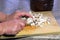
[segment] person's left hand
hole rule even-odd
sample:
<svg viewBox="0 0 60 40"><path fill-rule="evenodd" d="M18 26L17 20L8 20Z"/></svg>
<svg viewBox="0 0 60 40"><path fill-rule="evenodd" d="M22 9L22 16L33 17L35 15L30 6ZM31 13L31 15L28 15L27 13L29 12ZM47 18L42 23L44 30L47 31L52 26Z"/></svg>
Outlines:
<svg viewBox="0 0 60 40"><path fill-rule="evenodd" d="M13 19L11 20L10 20L0 23L0 35L6 34L9 35L15 35L22 30L23 30L24 26L25 28L26 21L19 19Z"/></svg>

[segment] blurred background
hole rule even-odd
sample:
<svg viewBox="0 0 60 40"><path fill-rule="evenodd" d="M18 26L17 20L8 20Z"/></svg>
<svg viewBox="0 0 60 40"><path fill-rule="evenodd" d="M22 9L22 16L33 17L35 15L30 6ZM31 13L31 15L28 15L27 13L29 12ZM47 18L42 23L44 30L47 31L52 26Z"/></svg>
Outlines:
<svg viewBox="0 0 60 40"><path fill-rule="evenodd" d="M60 0L26 0L26 1L30 1L30 7L32 11L43 11L44 12L44 11L52 11L53 12L53 14L56 19L59 25L60 24ZM49 38L49 40L50 40L50 38L60 38L60 36L58 35L57 36L53 36L51 35L51 37L48 37L48 36L42 36L40 37L39 35L38 37L35 37L32 39L32 37L29 38L19 39L19 40L41 40L41 38L47 37L46 38ZM2 6L0 6L0 12L3 7L3 3L4 1L3 0L0 0L0 5L2 5ZM42 40L45 40L45 39L42 39ZM36 38L36 39L33 39ZM37 38L39 38L37 39ZM29 5L29 4L28 5ZM28 6L29 7L29 6ZM47 39L46 40L47 40ZM55 40L55 39L54 40Z"/></svg>

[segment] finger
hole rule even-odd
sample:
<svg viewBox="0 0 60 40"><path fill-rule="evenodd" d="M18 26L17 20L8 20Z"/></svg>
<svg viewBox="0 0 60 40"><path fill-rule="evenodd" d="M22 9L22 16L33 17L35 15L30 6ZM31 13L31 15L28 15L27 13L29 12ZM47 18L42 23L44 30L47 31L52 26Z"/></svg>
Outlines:
<svg viewBox="0 0 60 40"><path fill-rule="evenodd" d="M26 24L26 20L21 19L17 18L19 19L15 19L19 22L23 22L22 23Z"/></svg>
<svg viewBox="0 0 60 40"><path fill-rule="evenodd" d="M0 35L4 34L3 27L0 26Z"/></svg>
<svg viewBox="0 0 60 40"><path fill-rule="evenodd" d="M19 16L27 16L32 18L31 14L27 13L29 12L18 11L20 10L16 11L18 17Z"/></svg>
<svg viewBox="0 0 60 40"><path fill-rule="evenodd" d="M11 25L11 27L7 27L5 33L6 34L10 35L14 35L18 33L18 32L22 30L21 25L16 24L12 27Z"/></svg>
<svg viewBox="0 0 60 40"><path fill-rule="evenodd" d="M24 27L26 23L24 22L26 21L21 21L18 23L22 26L20 27Z"/></svg>

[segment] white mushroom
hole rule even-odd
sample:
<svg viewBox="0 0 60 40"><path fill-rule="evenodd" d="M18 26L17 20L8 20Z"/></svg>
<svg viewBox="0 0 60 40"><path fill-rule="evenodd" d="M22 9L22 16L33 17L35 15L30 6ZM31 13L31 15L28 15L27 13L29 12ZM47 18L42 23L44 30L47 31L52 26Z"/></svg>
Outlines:
<svg viewBox="0 0 60 40"><path fill-rule="evenodd" d="M35 23L31 23L31 26L35 26Z"/></svg>
<svg viewBox="0 0 60 40"><path fill-rule="evenodd" d="M36 26L43 27L43 24L47 22L49 25L50 23L50 18L46 16L45 16L41 13L31 13L33 17L33 20L32 18L28 18L27 20L27 24L30 24L31 26L35 25Z"/></svg>
<svg viewBox="0 0 60 40"><path fill-rule="evenodd" d="M33 19L32 18L28 18L27 20L27 24L29 24L33 22Z"/></svg>
<svg viewBox="0 0 60 40"><path fill-rule="evenodd" d="M20 19L24 20L27 20L25 17Z"/></svg>

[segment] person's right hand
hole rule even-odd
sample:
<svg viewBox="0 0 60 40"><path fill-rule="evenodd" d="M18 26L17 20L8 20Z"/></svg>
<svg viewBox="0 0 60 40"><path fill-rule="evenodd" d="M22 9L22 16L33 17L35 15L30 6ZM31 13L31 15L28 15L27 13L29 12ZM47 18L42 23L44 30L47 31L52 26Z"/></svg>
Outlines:
<svg viewBox="0 0 60 40"><path fill-rule="evenodd" d="M7 20L16 19L20 19L21 16L25 16L30 17L32 18L31 14L27 13L29 12L21 11L17 10L16 12L12 14L7 17Z"/></svg>
<svg viewBox="0 0 60 40"><path fill-rule="evenodd" d="M11 20L0 23L0 35L5 34L11 35L10 34L14 35L21 31L25 26L26 22L24 20L18 19L13 19L15 20Z"/></svg>

